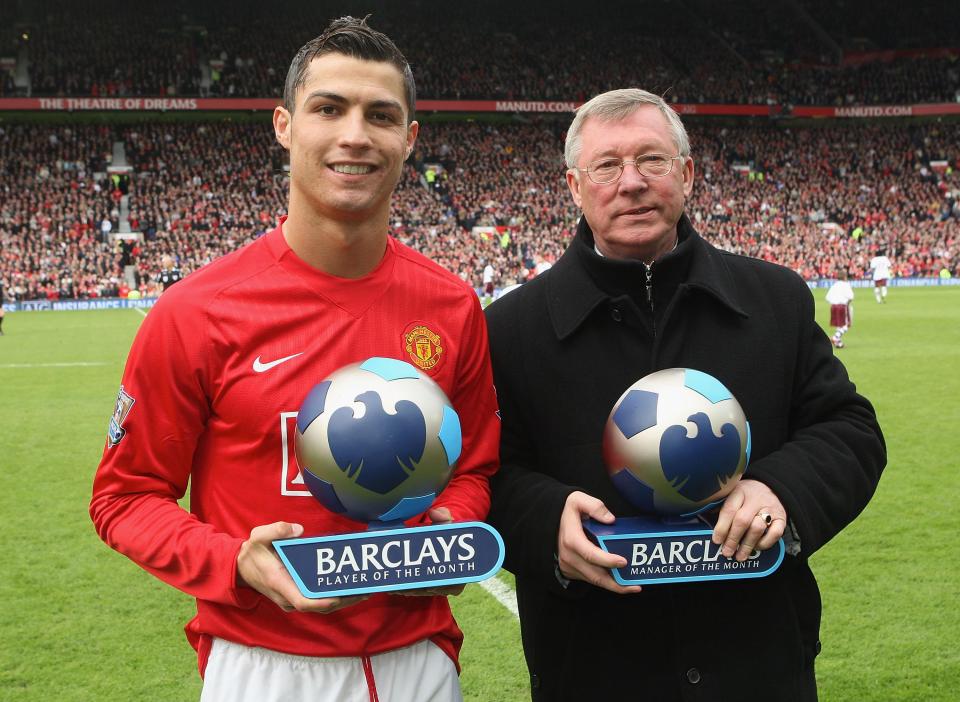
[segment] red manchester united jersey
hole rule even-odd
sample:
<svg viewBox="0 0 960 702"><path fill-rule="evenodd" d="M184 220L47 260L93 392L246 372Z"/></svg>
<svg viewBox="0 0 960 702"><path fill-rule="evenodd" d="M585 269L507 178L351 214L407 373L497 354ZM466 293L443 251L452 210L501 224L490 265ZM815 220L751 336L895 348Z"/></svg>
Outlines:
<svg viewBox="0 0 960 702"><path fill-rule="evenodd" d="M202 671L212 635L247 645L310 656L370 656L430 638L456 660L462 636L444 597L409 597L381 594L331 614L285 613L259 593L236 585L236 556L252 527L282 521L301 523L307 536L362 530L367 526L326 511L305 487L293 453L297 410L311 388L339 367L375 356L397 358L419 367L444 389L461 419L463 451L452 480L434 503L449 508L457 522L485 518L489 505L488 477L496 470L499 432L483 316L475 293L458 278L391 238L379 267L361 279L339 279L312 268L290 250L279 227L257 241L210 264L165 292L143 323L129 355L104 454L95 481L90 512L101 538L162 580L197 598L197 615L187 626L188 637L199 653ZM190 483L190 513L177 505Z"/></svg>

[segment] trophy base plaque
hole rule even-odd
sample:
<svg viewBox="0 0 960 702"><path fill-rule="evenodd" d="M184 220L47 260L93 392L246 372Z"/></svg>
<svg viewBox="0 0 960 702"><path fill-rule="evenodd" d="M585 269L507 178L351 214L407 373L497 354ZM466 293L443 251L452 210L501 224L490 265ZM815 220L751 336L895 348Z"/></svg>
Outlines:
<svg viewBox="0 0 960 702"><path fill-rule="evenodd" d="M746 579L764 577L774 572L782 562L785 550L782 538L770 549L760 552L755 551L743 562L722 556L720 546L713 544L711 538L713 527L701 517L680 522L647 517L620 518L611 526L591 520L584 521L584 530L603 550L622 556L627 560L627 566L611 569L614 579L622 586Z"/></svg>
<svg viewBox="0 0 960 702"><path fill-rule="evenodd" d="M379 528L369 531L336 535L279 540L272 544L303 596L314 599L457 585L482 581L494 575L501 567L504 557L504 546L501 536L490 526L481 522L462 522L410 528Z"/></svg>

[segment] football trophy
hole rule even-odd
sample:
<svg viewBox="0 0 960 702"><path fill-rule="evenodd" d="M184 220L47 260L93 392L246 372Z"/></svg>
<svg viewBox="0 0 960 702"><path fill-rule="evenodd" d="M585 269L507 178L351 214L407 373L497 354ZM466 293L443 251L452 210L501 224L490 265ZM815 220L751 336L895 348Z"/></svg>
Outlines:
<svg viewBox="0 0 960 702"><path fill-rule="evenodd" d="M721 555L721 547L712 543L712 525L703 514L719 506L744 473L750 460L751 441L750 426L739 404L727 388L714 377L694 369L672 368L646 375L628 388L614 405L604 428L603 456L610 478L620 494L646 516L621 518L609 526L588 519L584 526L589 536L603 549L627 558L627 566L611 570L616 581L622 585L701 581L763 577L773 572L781 564L785 550L782 540L766 551L752 553L743 563Z"/></svg>
<svg viewBox="0 0 960 702"><path fill-rule="evenodd" d="M493 528L479 521L406 527L403 522L426 512L450 480L462 449L460 420L441 387L410 364L395 359L374 357L339 369L309 391L297 415L296 459L308 490L327 510L369 524L367 531L275 540L275 549L303 595L316 598L454 585L480 581L495 574L502 564L504 553L502 538Z"/></svg>

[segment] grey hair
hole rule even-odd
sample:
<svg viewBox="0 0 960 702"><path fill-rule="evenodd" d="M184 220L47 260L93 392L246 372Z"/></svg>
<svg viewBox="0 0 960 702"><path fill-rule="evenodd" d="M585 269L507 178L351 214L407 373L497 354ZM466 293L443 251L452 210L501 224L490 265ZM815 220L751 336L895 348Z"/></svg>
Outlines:
<svg viewBox="0 0 960 702"><path fill-rule="evenodd" d="M564 154L567 167L574 168L579 158L582 145L581 135L583 127L587 119L592 117L605 122L616 121L627 117L644 105L655 105L667 121L673 141L677 148L679 155L686 157L690 155L690 147L688 135L679 116L662 97L641 89L620 89L599 94L578 108L567 134Z"/></svg>

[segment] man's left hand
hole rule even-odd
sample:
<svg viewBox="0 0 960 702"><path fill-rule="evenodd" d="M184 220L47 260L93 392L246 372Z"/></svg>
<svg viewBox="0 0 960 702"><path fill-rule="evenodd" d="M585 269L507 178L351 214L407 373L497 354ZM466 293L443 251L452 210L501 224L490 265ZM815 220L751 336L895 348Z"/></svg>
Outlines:
<svg viewBox="0 0 960 702"><path fill-rule="evenodd" d="M726 498L719 512L719 517L712 536L713 544L722 545L721 553L724 557L733 558L741 562L746 560L754 550L763 551L772 547L784 533L787 521L786 511L781 502L769 487L761 482L743 478Z"/></svg>
<svg viewBox="0 0 960 702"><path fill-rule="evenodd" d="M465 588L465 584L453 585L400 591L392 593L396 595L413 596L457 596L461 594ZM454 522L451 512L447 507L439 507L428 510L428 516L433 524L445 524Z"/></svg>

